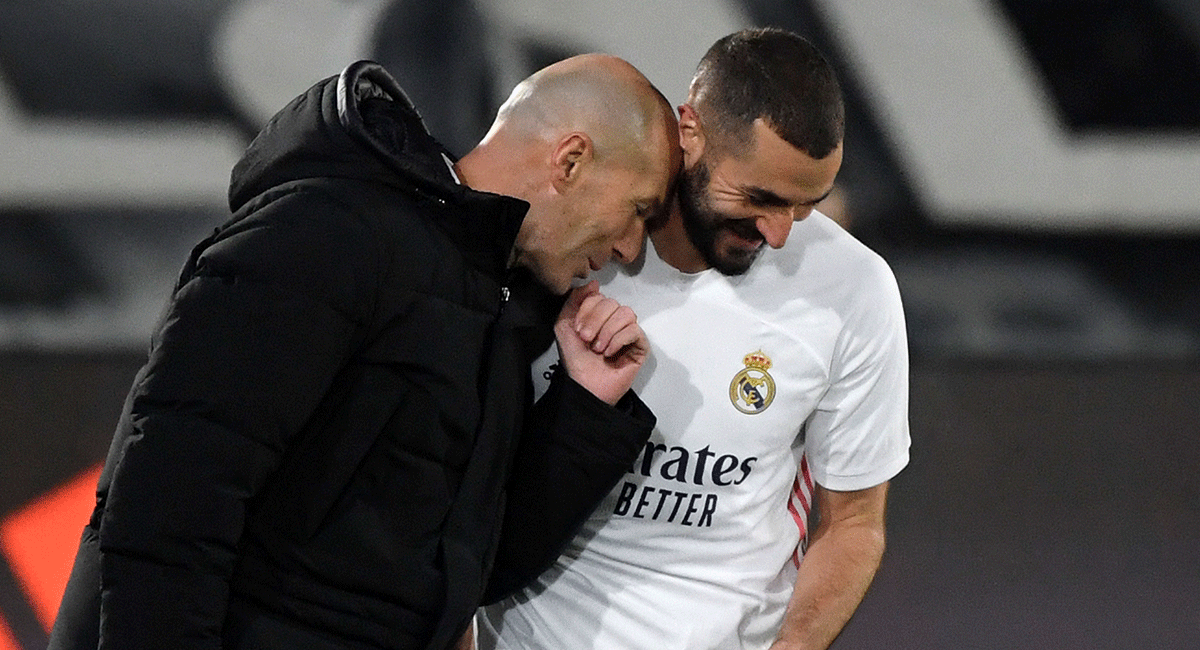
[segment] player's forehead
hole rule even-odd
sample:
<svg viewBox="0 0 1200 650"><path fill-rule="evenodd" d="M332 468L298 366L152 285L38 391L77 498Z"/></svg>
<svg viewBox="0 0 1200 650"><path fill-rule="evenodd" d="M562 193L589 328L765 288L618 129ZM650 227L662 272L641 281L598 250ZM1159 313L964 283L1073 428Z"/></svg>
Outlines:
<svg viewBox="0 0 1200 650"><path fill-rule="evenodd" d="M785 140L760 119L753 124L750 134L750 145L739 155L728 157L724 166L726 180L737 190L767 203L784 203L794 205L803 205L818 201L830 192L841 165L842 149L840 145L822 159L816 159Z"/></svg>

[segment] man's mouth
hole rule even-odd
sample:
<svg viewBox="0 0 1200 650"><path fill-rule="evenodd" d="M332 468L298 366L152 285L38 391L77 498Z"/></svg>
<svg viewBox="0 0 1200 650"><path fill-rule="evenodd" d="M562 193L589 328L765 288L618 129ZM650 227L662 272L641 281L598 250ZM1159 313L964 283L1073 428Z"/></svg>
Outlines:
<svg viewBox="0 0 1200 650"><path fill-rule="evenodd" d="M760 247L765 241L760 232L751 224L739 221L730 221L722 225L721 228L738 240L734 243L740 248L755 249Z"/></svg>

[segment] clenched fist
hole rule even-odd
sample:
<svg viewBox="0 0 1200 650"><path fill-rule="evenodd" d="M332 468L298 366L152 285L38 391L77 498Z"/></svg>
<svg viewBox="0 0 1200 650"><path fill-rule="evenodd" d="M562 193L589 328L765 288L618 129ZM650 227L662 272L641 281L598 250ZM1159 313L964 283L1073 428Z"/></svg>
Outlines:
<svg viewBox="0 0 1200 650"><path fill-rule="evenodd" d="M584 286L574 289L566 301L555 325L555 332L562 364L573 380L609 404L615 404L630 388L638 372L649 355L649 343L632 310L601 294L597 282L593 281Z"/></svg>

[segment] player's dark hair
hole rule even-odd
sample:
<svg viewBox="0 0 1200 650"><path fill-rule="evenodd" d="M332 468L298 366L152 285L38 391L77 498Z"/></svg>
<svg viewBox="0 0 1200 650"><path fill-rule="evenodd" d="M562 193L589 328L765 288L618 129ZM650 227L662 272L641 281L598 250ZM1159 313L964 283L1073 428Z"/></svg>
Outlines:
<svg viewBox="0 0 1200 650"><path fill-rule="evenodd" d="M814 158L823 159L840 144L844 135L844 111L841 91L833 68L819 50L801 36L779 28L756 28L736 32L718 40L700 60L689 97L701 117L706 136L715 140L714 144L739 151L748 143L752 123L760 117L785 141Z"/></svg>

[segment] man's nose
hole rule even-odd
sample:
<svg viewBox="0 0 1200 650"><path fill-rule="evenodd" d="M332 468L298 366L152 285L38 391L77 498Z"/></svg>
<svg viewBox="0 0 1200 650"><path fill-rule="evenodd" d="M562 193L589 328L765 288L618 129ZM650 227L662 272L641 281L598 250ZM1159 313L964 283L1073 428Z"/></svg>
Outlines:
<svg viewBox="0 0 1200 650"><path fill-rule="evenodd" d="M768 245L777 249L785 244L793 224L793 209L780 209L761 215L756 220L756 226Z"/></svg>
<svg viewBox="0 0 1200 650"><path fill-rule="evenodd" d="M633 221L623 237L617 240L613 248L613 254L620 262L628 264L635 260L640 255L645 238L645 225L643 220L639 218Z"/></svg>

